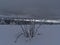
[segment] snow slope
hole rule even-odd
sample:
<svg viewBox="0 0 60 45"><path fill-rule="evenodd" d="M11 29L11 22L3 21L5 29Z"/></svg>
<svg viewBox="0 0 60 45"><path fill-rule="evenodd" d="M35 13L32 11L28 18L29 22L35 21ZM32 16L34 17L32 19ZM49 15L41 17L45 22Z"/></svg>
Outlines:
<svg viewBox="0 0 60 45"><path fill-rule="evenodd" d="M18 43L14 43L14 42L16 38L19 33L19 30L21 33L21 30L19 26L17 25L0 25L0 45L60 45L60 25L50 25L52 26L48 25L42 25L39 30L41 34L41 35L35 37L30 41L26 41L24 37L20 37L18 41L16 42Z"/></svg>

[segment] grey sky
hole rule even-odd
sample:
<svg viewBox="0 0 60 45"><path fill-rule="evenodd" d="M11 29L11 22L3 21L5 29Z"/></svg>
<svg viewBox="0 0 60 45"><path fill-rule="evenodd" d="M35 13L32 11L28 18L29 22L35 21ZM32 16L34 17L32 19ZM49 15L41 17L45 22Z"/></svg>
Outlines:
<svg viewBox="0 0 60 45"><path fill-rule="evenodd" d="M34 15L37 16L38 15L41 18L42 17L42 18L48 17L48 18L51 17L51 16L54 17L54 16L57 18L58 17L58 18L60 18L59 14L60 15L60 0L0 0L0 14L9 15L9 14L16 14L16 15L30 15L31 16L31 15L34 16ZM43 16L42 16L43 15ZM56 16L57 16L57 17Z"/></svg>
<svg viewBox="0 0 60 45"><path fill-rule="evenodd" d="M59 6L60 0L0 0L0 5L2 8L11 8L11 7L14 7L14 8L20 8L22 5L23 7L28 7L29 5L30 7L33 6L34 7L35 6L36 7L38 5L39 7L38 8L41 6L45 7L45 6L51 6L52 7L52 6L57 6L57 7ZM33 5L35 5L33 6ZM18 6L16 7L16 6Z"/></svg>

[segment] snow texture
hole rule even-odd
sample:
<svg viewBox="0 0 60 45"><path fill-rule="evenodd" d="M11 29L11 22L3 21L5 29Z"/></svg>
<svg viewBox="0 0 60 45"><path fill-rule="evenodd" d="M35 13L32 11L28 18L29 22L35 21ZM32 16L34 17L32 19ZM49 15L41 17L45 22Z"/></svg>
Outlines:
<svg viewBox="0 0 60 45"><path fill-rule="evenodd" d="M16 39L17 35L20 35L18 34L22 32L20 26L16 25L0 25L0 45L60 45L60 25L42 25L39 29L40 35L36 35L32 40L28 41L26 41L26 38L22 36L18 39L17 43L14 43L15 39Z"/></svg>

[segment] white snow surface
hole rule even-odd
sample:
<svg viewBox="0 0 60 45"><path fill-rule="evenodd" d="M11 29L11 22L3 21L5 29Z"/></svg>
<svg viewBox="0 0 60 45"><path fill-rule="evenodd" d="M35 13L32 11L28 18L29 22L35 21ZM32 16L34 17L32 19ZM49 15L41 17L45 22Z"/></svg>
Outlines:
<svg viewBox="0 0 60 45"><path fill-rule="evenodd" d="M18 39L17 43L14 43L14 42L16 38L18 34L19 36L19 31L21 34L21 29L19 25L0 25L0 45L60 45L60 25L42 25L39 29L39 31L41 35L38 35L34 37L31 41L26 41L26 38L22 36Z"/></svg>

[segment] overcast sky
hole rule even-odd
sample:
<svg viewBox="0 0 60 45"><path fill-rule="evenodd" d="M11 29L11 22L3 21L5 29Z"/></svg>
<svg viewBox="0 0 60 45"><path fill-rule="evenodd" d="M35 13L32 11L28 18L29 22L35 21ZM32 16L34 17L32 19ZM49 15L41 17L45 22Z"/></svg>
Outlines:
<svg viewBox="0 0 60 45"><path fill-rule="evenodd" d="M60 18L59 14L60 15L60 0L0 0L0 14L5 14L5 15L12 14L12 13L17 15L30 15L31 16L31 15L34 15L37 16L38 15L41 16L43 19L44 17L48 17L48 18L52 16L52 17L56 17L57 18L58 17L58 18ZM43 16L42 16L43 15ZM57 17L56 16L57 16Z"/></svg>

